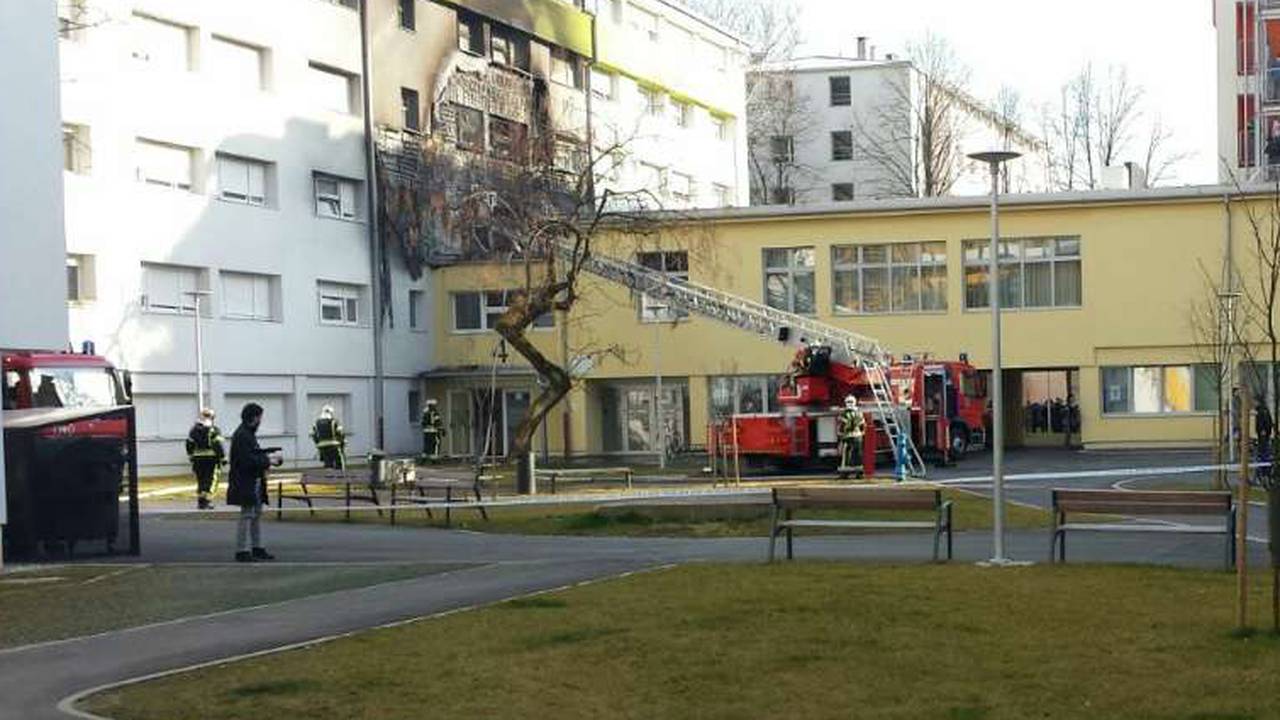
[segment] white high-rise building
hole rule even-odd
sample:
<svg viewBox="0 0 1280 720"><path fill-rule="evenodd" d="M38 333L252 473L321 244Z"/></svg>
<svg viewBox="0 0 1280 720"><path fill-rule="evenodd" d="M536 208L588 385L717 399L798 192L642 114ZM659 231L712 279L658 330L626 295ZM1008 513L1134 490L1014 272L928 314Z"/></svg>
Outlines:
<svg viewBox="0 0 1280 720"><path fill-rule="evenodd" d="M1218 142L1217 147L1219 178L1222 182L1248 183L1277 177L1273 168L1280 167L1280 3L1275 0L1217 0L1214 4L1214 21L1217 39L1216 55L1217 73Z"/></svg>
<svg viewBox="0 0 1280 720"><path fill-rule="evenodd" d="M369 228L360 22L355 0L221 0L85 0L58 3L64 24L60 43L67 247L71 342L92 340L98 352L133 373L142 464L152 472L184 465L183 440L197 412L195 330L198 292L208 399L227 434L238 424L240 407L253 400L266 409L260 437L263 446L283 446L286 458L305 461L317 455L307 434L319 407L332 404L349 434L348 454L361 455L375 445L374 279ZM430 362L425 292L390 299L400 322L385 331L384 346L396 349L385 383L386 450L410 452L417 442L409 417L416 377Z"/></svg>

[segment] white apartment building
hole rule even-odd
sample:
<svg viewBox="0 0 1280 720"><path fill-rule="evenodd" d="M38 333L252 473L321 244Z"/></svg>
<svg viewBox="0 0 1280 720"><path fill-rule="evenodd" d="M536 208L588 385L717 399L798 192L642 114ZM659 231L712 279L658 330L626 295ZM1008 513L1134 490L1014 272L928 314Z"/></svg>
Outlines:
<svg viewBox="0 0 1280 720"><path fill-rule="evenodd" d="M648 190L667 208L716 207L746 205L749 200L746 129L745 70L748 50L743 42L677 3L664 0L593 0L596 26L596 56L590 75L592 137L596 153L609 153L609 161L601 164L601 186L623 191Z"/></svg>
<svg viewBox="0 0 1280 720"><path fill-rule="evenodd" d="M361 31L355 0L89 0L57 3L67 25L60 42L61 72L70 341L93 340L99 353L133 373L142 466L154 473L184 465L183 440L196 414L195 292L205 292L199 304L208 399L229 434L245 402L258 402L266 411L260 436L263 446L282 446L287 459L306 462L317 456L307 433L320 406L333 405L349 433L348 454L361 455L375 445L374 307L362 92ZM425 282L398 278L400 288L417 288L390 298L398 323L386 331L385 450L411 452L418 442L410 416L416 405L416 378L430 363Z"/></svg>
<svg viewBox="0 0 1280 720"><path fill-rule="evenodd" d="M1214 21L1216 33L1218 142L1217 146L1219 178L1222 182L1249 182L1275 178L1277 173L1268 169L1280 167L1280 0L1217 0L1214 4Z"/></svg>
<svg viewBox="0 0 1280 720"><path fill-rule="evenodd" d="M914 125L920 104L920 73L911 62L888 55L879 60L867 51L862 37L856 57L810 56L765 64L751 69L754 92L767 93L765 100L753 99L752 136L759 147L753 147L751 181L756 204L799 204L922 195L919 169L920 141ZM1027 192L1045 189L1044 163L1035 138L1015 127L1003 132L994 113L967 94L956 97L960 120L958 148L961 161L957 178L948 195L984 194L991 190L988 166L965 159L963 154L999 147L1022 151L1023 157L1010 164L1006 192Z"/></svg>

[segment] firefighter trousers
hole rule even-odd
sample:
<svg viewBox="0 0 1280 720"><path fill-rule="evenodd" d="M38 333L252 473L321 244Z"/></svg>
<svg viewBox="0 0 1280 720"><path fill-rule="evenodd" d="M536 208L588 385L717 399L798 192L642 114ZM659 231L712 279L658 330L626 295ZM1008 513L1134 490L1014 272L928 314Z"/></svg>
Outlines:
<svg viewBox="0 0 1280 720"><path fill-rule="evenodd" d="M434 459L438 457L440 445L440 435L436 432L425 432L422 434L423 442L423 456Z"/></svg>
<svg viewBox="0 0 1280 720"><path fill-rule="evenodd" d="M319 456L325 468L342 470L344 467L344 459L340 446L326 446L319 448Z"/></svg>
<svg viewBox="0 0 1280 720"><path fill-rule="evenodd" d="M211 491L215 472L218 465L217 458L196 458L191 461L193 471L197 480L197 489L199 497L207 497Z"/></svg>
<svg viewBox="0 0 1280 720"><path fill-rule="evenodd" d="M840 461L841 467L855 469L860 476L863 470L862 449L862 438L856 437L850 438L844 438L839 441L840 457Z"/></svg>

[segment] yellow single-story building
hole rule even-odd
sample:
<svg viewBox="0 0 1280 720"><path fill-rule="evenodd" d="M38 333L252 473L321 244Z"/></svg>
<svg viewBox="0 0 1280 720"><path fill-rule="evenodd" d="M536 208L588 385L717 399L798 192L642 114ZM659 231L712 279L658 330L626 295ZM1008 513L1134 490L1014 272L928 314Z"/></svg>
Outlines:
<svg viewBox="0 0 1280 720"><path fill-rule="evenodd" d="M1001 280L1007 433L1010 444L1079 442L1088 447L1183 446L1211 444L1218 407L1220 307L1230 302L1242 318L1250 299L1221 292L1226 257L1237 265L1236 289L1258 286L1254 226L1270 233L1272 198L1221 186L1174 189L1007 196L1001 204ZM891 353L952 359L964 355L979 368L991 367L992 328L986 288L990 224L989 198L975 197L728 209L671 215L662 232L641 239L613 236L597 241L596 250L877 338ZM567 402L551 413L536 447L573 455L655 453L659 446L693 450L705 444L708 421L720 414L771 410L777 379L796 349L705 318L685 316L602 280L589 277L572 312L530 332L541 349L572 368L579 380ZM537 389L534 375L519 356L506 351L491 328L505 308L504 291L519 287L519 267L494 263L462 263L435 269L436 369L425 377L425 396L438 398L449 430L445 450L456 455L474 454L489 435L489 452L505 454L511 433Z"/></svg>

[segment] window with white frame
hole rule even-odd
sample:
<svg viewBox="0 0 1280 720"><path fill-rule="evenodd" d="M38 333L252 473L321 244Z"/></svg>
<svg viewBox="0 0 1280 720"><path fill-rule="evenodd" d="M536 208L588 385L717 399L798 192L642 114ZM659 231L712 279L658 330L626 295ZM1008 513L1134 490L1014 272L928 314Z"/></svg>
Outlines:
<svg viewBox="0 0 1280 720"><path fill-rule="evenodd" d="M314 190L317 215L323 217L350 220L358 218L358 208L357 203L359 183L357 181L321 173L314 173Z"/></svg>
<svg viewBox="0 0 1280 720"><path fill-rule="evenodd" d="M238 410L251 402L257 404L264 409L261 422L257 430L257 438L286 435L289 428L295 426L291 421L293 414L290 410L294 403L294 396L287 394L271 393L267 394L229 393L224 396L224 402L227 407Z"/></svg>
<svg viewBox="0 0 1280 720"><path fill-rule="evenodd" d="M144 15L135 14L132 19L133 43L133 57L151 68L173 71L189 71L192 66L191 42L192 28Z"/></svg>
<svg viewBox="0 0 1280 720"><path fill-rule="evenodd" d="M353 113L353 86L354 76L348 73L311 62L308 69L309 90L312 102L318 108L346 114Z"/></svg>
<svg viewBox="0 0 1280 720"><path fill-rule="evenodd" d="M582 89L584 84L584 66L581 59L575 54L570 51L557 47L551 47L551 79L559 84L578 89Z"/></svg>
<svg viewBox="0 0 1280 720"><path fill-rule="evenodd" d="M714 116L712 121L715 131L716 139L722 141L727 141L732 139L732 122L729 118L722 116Z"/></svg>
<svg viewBox="0 0 1280 720"><path fill-rule="evenodd" d="M777 376L757 375L746 375L742 376L714 376L709 379L709 391L710 408L712 417L724 418L732 415L777 412L780 408L777 398L780 383Z"/></svg>
<svg viewBox="0 0 1280 720"><path fill-rule="evenodd" d="M917 242L906 243L863 245L837 245L832 247L833 289L833 311L838 314L868 314L946 311L947 307L946 242Z"/></svg>
<svg viewBox="0 0 1280 720"><path fill-rule="evenodd" d="M424 291L411 288L408 292L409 316L409 329L418 330L426 329L426 320L425 316L426 310L426 296Z"/></svg>
<svg viewBox="0 0 1280 720"><path fill-rule="evenodd" d="M733 200L732 189L726 185L717 183L712 185L713 196L718 207L729 207L733 205Z"/></svg>
<svg viewBox="0 0 1280 720"><path fill-rule="evenodd" d="M484 29L483 22L480 17L468 12L459 10L457 16L458 48L467 53L479 56L484 54Z"/></svg>
<svg viewBox="0 0 1280 720"><path fill-rule="evenodd" d="M674 118L678 127L686 129L692 127L694 114L692 103L677 100L672 102L673 108Z"/></svg>
<svg viewBox="0 0 1280 720"><path fill-rule="evenodd" d="M202 272L199 268L166 264L143 262L142 267L142 289L141 304L144 309L150 312L167 313L194 313L197 304L192 293L201 289Z"/></svg>
<svg viewBox="0 0 1280 720"><path fill-rule="evenodd" d="M267 189L268 163L262 161L220 153L217 156L217 176L219 197L227 201L264 207L267 201Z"/></svg>
<svg viewBox="0 0 1280 720"><path fill-rule="evenodd" d="M193 187L193 174L194 152L192 148L139 138L135 141L136 173L138 180L150 184L190 191Z"/></svg>
<svg viewBox="0 0 1280 720"><path fill-rule="evenodd" d="M693 204L695 192L695 187L693 177L685 173L677 172L671 172L669 176L668 188L668 192L673 202L679 205L686 206Z"/></svg>
<svg viewBox="0 0 1280 720"><path fill-rule="evenodd" d="M64 123L62 129L64 164L64 170L77 174L89 174L91 167L91 149L89 128L83 125Z"/></svg>
<svg viewBox="0 0 1280 720"><path fill-rule="evenodd" d="M615 99L616 95L616 80L617 76L611 72L594 67L591 67L590 72L591 91L594 95L602 99L611 100Z"/></svg>
<svg viewBox="0 0 1280 720"><path fill-rule="evenodd" d="M763 250L764 270L764 292L766 304L776 309L805 314L813 314L816 308L815 297L815 252L813 247L795 247L791 248L767 248Z"/></svg>
<svg viewBox="0 0 1280 720"><path fill-rule="evenodd" d="M585 163L584 155L581 144L572 138L564 137L557 137L554 142L553 165L555 170L569 174L577 174L581 171Z"/></svg>
<svg viewBox="0 0 1280 720"><path fill-rule="evenodd" d="M1081 246L1079 236L1042 238L1013 238L1001 240L999 249L1000 301L1002 309L1066 307L1080 307L1082 303ZM989 240L965 240L964 245L965 281L965 308L989 308L988 285L990 246Z"/></svg>
<svg viewBox="0 0 1280 720"><path fill-rule="evenodd" d="M159 438L181 438L185 437L198 410L197 398L194 392L169 394L137 393L134 398L138 438L152 439Z"/></svg>
<svg viewBox="0 0 1280 720"><path fill-rule="evenodd" d="M208 60L206 66L216 81L224 87L245 92L260 91L264 86L264 51L258 47L216 35L211 38Z"/></svg>
<svg viewBox="0 0 1280 720"><path fill-rule="evenodd" d="M411 130L420 130L420 120L419 95L415 89L401 87L401 92L402 114L402 127Z"/></svg>
<svg viewBox="0 0 1280 720"><path fill-rule="evenodd" d="M357 285L322 281L317 283L320 318L321 323L336 325L357 325L361 322L363 299L363 286Z"/></svg>
<svg viewBox="0 0 1280 720"><path fill-rule="evenodd" d="M526 71L530 70L530 43L528 38L517 30L504 26L490 25L491 58L494 63Z"/></svg>
<svg viewBox="0 0 1280 720"><path fill-rule="evenodd" d="M454 319L452 331L457 333L478 332L495 329L499 320L509 310L509 302L517 291L509 290L488 290L451 293L451 299ZM532 327L544 329L554 327L554 314L548 313L539 317L533 322Z"/></svg>
<svg viewBox="0 0 1280 720"><path fill-rule="evenodd" d="M227 318L266 321L280 321L279 307L278 276L252 273L221 271L220 275L222 290L222 315Z"/></svg>
<svg viewBox="0 0 1280 720"><path fill-rule="evenodd" d="M1179 414L1216 412L1218 407L1218 366L1209 364L1162 366L1116 366L1100 368L1102 391L1102 414Z"/></svg>
<svg viewBox="0 0 1280 720"><path fill-rule="evenodd" d="M641 87L639 90L645 102L646 108L646 114L651 117L662 117L665 110L665 98L662 91L655 88Z"/></svg>
<svg viewBox="0 0 1280 720"><path fill-rule="evenodd" d="M689 278L688 267L688 251L649 251L637 253L637 263L647 269L661 273L669 279L681 282L687 282ZM640 315L642 322L672 322L689 317L687 311L672 307L663 299L644 294L641 297Z"/></svg>
<svg viewBox="0 0 1280 720"><path fill-rule="evenodd" d="M96 298L96 284L95 261L94 256L82 254L67 254L66 259L67 287L67 298L69 302L77 303L91 301Z"/></svg>

